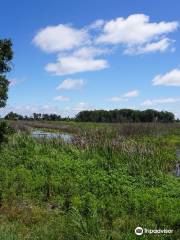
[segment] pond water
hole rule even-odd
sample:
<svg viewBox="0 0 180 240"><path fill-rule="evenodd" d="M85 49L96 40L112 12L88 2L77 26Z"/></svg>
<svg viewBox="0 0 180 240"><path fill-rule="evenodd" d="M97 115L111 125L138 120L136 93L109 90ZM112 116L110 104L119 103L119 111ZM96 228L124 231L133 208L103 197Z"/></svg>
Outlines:
<svg viewBox="0 0 180 240"><path fill-rule="evenodd" d="M45 138L49 139L60 138L67 142L70 142L73 136L71 134L65 133L54 132L50 132L39 130L34 130L31 132L31 136L35 137L36 138Z"/></svg>

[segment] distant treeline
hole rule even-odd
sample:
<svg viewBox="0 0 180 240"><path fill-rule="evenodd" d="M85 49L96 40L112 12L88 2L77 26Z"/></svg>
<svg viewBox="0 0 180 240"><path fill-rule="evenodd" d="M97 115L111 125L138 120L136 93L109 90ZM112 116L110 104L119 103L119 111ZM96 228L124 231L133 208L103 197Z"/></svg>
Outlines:
<svg viewBox="0 0 180 240"><path fill-rule="evenodd" d="M107 122L111 123L126 122L171 122L175 121L175 117L173 113L165 111L157 111L152 109L148 109L143 111L138 110L126 109L116 109L114 110L108 110L110 111L104 110L83 111L77 114L76 119L77 121L88 122Z"/></svg>
<svg viewBox="0 0 180 240"><path fill-rule="evenodd" d="M8 113L4 118L4 119L9 120L37 120L35 121L40 120L55 121L59 121L59 120L63 121L67 121L71 119L69 117L63 118L59 115L55 114L47 114L35 113L34 112L32 116L25 116L12 112Z"/></svg>
<svg viewBox="0 0 180 240"><path fill-rule="evenodd" d="M144 111L128 109L116 109L114 110L100 110L82 111L77 114L74 118L68 118L70 117L63 118L59 115L55 114L49 114L33 113L33 115L29 117L30 116L23 116L19 114L12 112L8 113L5 117L5 119L10 120L34 120L39 121L37 120L58 121L70 121L91 122L117 123L124 122L175 122L175 117L173 113L166 111L158 111L151 109L144 110Z"/></svg>

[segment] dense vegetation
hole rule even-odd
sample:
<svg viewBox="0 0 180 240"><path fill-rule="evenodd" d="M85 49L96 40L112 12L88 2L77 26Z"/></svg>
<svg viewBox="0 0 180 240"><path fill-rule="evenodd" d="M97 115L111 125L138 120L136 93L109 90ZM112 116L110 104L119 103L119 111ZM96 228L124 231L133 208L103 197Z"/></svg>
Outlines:
<svg viewBox="0 0 180 240"><path fill-rule="evenodd" d="M157 111L152 109L148 109L143 111L138 110L126 109L116 109L114 110L110 110L108 111L104 110L84 111L80 112L76 117L76 120L84 122L114 122L112 123L121 122L172 122L175 120L174 115L173 113L165 111Z"/></svg>
<svg viewBox="0 0 180 240"><path fill-rule="evenodd" d="M70 119L68 118L63 118L59 115L55 114L47 114L35 113L34 112L32 116L23 116L23 115L12 112L9 112L4 118L7 120L33 120L37 121L40 120L53 121L57 121L61 120L62 121L66 121Z"/></svg>
<svg viewBox="0 0 180 240"><path fill-rule="evenodd" d="M7 79L5 74L11 70L11 61L13 57L12 44L12 43L10 40L6 39L0 39L0 108L5 106L8 96L8 88L9 82ZM5 122L0 122L0 144L4 141L6 140L6 135L8 132L8 130L9 128Z"/></svg>
<svg viewBox="0 0 180 240"><path fill-rule="evenodd" d="M6 39L1 40L0 38L0 107L4 107L6 104L6 102L8 95L7 96L9 82L6 77L5 74L11 70L11 61L13 57L12 44L12 43L10 40Z"/></svg>
<svg viewBox="0 0 180 240"><path fill-rule="evenodd" d="M78 129L72 143L66 143L59 139L48 140L44 139L34 139L26 133L17 133L9 137L9 142L4 144L0 150L0 240L7 240L64 240L129 240L138 239L134 233L135 226L140 226L151 229L173 229L174 233L170 235L159 235L157 239L171 239L175 240L179 239L180 216L179 212L180 204L180 190L179 179L171 173L177 162L176 150L180 147L180 124L124 124L126 125L116 125L91 128L83 127ZM156 239L157 235L145 234L140 239Z"/></svg>
<svg viewBox="0 0 180 240"><path fill-rule="evenodd" d="M76 122L69 122L70 118L64 119L55 114L42 114L34 113L32 117L22 116L11 111L5 118L15 130L10 132L10 128L5 121L0 123L0 240L117 240L130 240L137 239L134 230L137 226L153 229L173 229L173 235L158 235L159 239L178 240L180 233L180 192L179 179L176 175L179 162L177 153L180 147L180 127L178 123L160 124L156 122L174 122L174 114L167 112L159 112L154 110L138 111L127 109L107 111L82 111L75 117ZM13 53L11 40L0 40L0 107L4 107L7 99L8 83L5 74L10 70ZM34 139L30 134L32 128L49 128L53 131L66 131L74 134L72 141L67 143L60 139ZM132 124L112 124L115 122L154 122L150 124L136 123ZM157 235L143 235L140 239L157 239ZM96 123L82 123L80 121Z"/></svg>
<svg viewBox="0 0 180 240"><path fill-rule="evenodd" d="M143 111L128 109L122 109L118 110L117 109L108 111L104 110L84 111L79 112L75 118L63 118L59 115L55 114L48 114L34 113L33 116L27 117L29 116L23 116L19 114L11 112L6 115L4 119L11 120L33 120L37 121L38 120L57 121L61 120L62 121L66 121L70 120L84 122L105 122L109 123L134 122L171 122L175 121L175 118L173 113L165 111L157 111L152 109L148 109Z"/></svg>

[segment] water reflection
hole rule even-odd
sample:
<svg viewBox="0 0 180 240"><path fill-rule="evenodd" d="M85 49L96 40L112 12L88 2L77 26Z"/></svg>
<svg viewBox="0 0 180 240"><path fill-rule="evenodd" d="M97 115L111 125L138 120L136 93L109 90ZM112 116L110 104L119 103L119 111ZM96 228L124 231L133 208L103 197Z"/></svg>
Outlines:
<svg viewBox="0 0 180 240"><path fill-rule="evenodd" d="M48 138L46 139L60 138L67 142L70 142L72 139L72 135L67 133L60 133L54 132L50 132L39 130L35 130L31 132L31 135L36 138Z"/></svg>

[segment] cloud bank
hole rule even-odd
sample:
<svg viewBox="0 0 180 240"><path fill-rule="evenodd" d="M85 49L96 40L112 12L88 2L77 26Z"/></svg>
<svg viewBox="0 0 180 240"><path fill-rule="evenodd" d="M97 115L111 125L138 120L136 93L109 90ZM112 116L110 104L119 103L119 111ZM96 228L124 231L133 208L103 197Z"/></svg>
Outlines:
<svg viewBox="0 0 180 240"><path fill-rule="evenodd" d="M54 26L48 26L38 31L33 40L33 43L43 51L47 53L53 53L57 55L57 61L49 63L45 66L45 70L55 75L66 75L89 71L95 71L104 69L110 66L104 56L111 53L106 49L110 49L114 46L120 46L123 50L123 54L133 55L159 52L161 53L172 49L171 47L174 41L168 37L168 34L173 32L178 28L179 24L177 21L165 22L166 21L156 22L151 22L150 17L144 14L132 14L126 18L120 17L106 21L102 19L95 21L87 26L80 28L75 28L73 25L61 24Z"/></svg>

